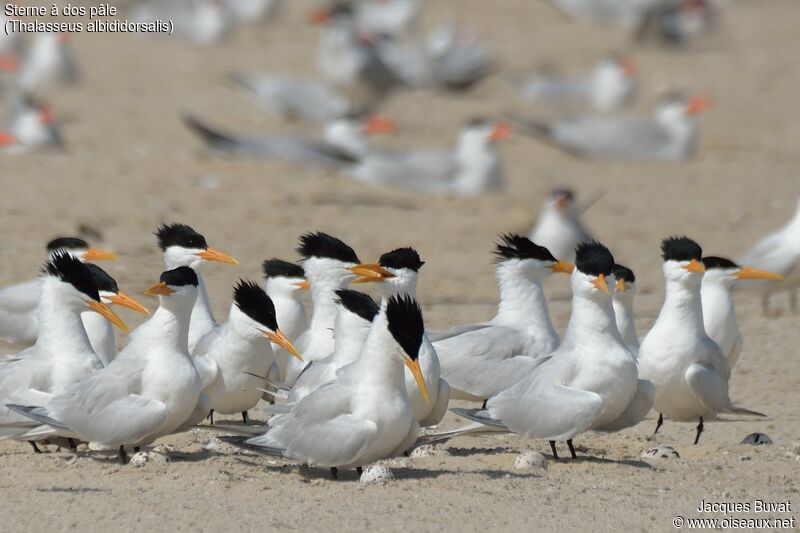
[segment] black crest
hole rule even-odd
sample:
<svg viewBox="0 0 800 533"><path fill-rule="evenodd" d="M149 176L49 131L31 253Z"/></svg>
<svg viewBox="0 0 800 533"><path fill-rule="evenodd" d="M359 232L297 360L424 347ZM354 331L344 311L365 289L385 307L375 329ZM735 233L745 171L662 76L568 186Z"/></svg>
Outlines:
<svg viewBox="0 0 800 533"><path fill-rule="evenodd" d="M421 259L417 251L410 247L401 247L381 255L379 259L379 264L383 267L398 269L406 268L418 272L421 267L425 264Z"/></svg>
<svg viewBox="0 0 800 533"><path fill-rule="evenodd" d="M367 321L371 322L379 311L379 307L371 297L361 292L348 289L340 289L335 292L338 298L337 302L350 312L355 314Z"/></svg>
<svg viewBox="0 0 800 533"><path fill-rule="evenodd" d="M276 258L264 260L262 266L263 272L266 278L280 277L297 278L304 278L305 276L304 270L302 266Z"/></svg>
<svg viewBox="0 0 800 533"><path fill-rule="evenodd" d="M738 269L741 267L734 262L726 258L711 256L702 258L702 261L706 269Z"/></svg>
<svg viewBox="0 0 800 533"><path fill-rule="evenodd" d="M99 291L115 293L119 292L118 286L115 280L104 270L96 265L89 263L84 264L90 272L96 284Z"/></svg>
<svg viewBox="0 0 800 533"><path fill-rule="evenodd" d="M552 262L554 263L558 261L550 252L547 248L538 245L534 243L529 239L515 234L505 234L500 237L500 242L496 243L496 247L494 252L498 261L510 259L536 259L540 261Z"/></svg>
<svg viewBox="0 0 800 533"><path fill-rule="evenodd" d="M82 293L96 301L100 301L97 285L94 280L88 268L79 260L65 252L56 252L43 268L43 274L53 276L58 278L62 281L70 284Z"/></svg>
<svg viewBox="0 0 800 533"><path fill-rule="evenodd" d="M188 225L180 224L164 224L159 227L155 233L158 239L158 244L162 252L171 246L179 246L194 249L207 249L208 247L204 236L200 234Z"/></svg>
<svg viewBox="0 0 800 533"><path fill-rule="evenodd" d="M160 276L160 281L165 283L170 286L184 286L189 285L198 286L198 279L194 270L189 267L183 266L171 270L162 272Z"/></svg>
<svg viewBox="0 0 800 533"><path fill-rule="evenodd" d="M581 272L585 274L597 276L601 275L608 276L613 273L614 265L614 258L610 251L604 245L597 241L579 243L576 249L576 259L575 264L577 269Z"/></svg>
<svg viewBox="0 0 800 533"><path fill-rule="evenodd" d="M234 289L234 301L238 308L249 317L273 331L278 329L276 314L273 302L262 288L257 284L251 281L240 280Z"/></svg>
<svg viewBox="0 0 800 533"><path fill-rule="evenodd" d="M635 276L632 270L622 265L615 264L613 270L614 277L618 280L623 280L628 283L635 283Z"/></svg>
<svg viewBox="0 0 800 533"><path fill-rule="evenodd" d="M353 249L339 239L322 232L307 233L300 236L300 244L296 251L304 258L308 258L313 257L335 259L347 263L361 264L361 262Z"/></svg>
<svg viewBox="0 0 800 533"><path fill-rule="evenodd" d="M685 236L668 237L663 240L661 246L663 261L688 261L695 260L700 261L702 258L702 248L694 241Z"/></svg>
<svg viewBox="0 0 800 533"><path fill-rule="evenodd" d="M88 243L83 239L72 237L59 237L50 241L47 245L47 249L49 252L61 249L82 249L89 248Z"/></svg>
<svg viewBox="0 0 800 533"><path fill-rule="evenodd" d="M387 304L386 315L388 323L388 328L393 337L409 357L414 361L418 358L424 332L424 327L421 309L415 299L409 296L393 296Z"/></svg>

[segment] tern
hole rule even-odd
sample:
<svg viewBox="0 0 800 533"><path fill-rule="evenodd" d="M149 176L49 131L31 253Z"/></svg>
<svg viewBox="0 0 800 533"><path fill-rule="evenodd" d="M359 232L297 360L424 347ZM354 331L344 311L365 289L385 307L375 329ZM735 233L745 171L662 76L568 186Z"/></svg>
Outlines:
<svg viewBox="0 0 800 533"><path fill-rule="evenodd" d="M487 400L487 411L461 410L455 411L475 421L506 428L525 437L549 439L554 458L558 459L556 441L567 441L572 458L576 457L571 439L587 430L616 431L635 425L645 417L653 405L653 384L639 378L635 358L624 344L616 326L608 281L613 274L614 259L606 247L598 242L580 244L577 249L575 269L572 274L572 312L562 345L551 356L543 358L514 385Z"/></svg>
<svg viewBox="0 0 800 533"><path fill-rule="evenodd" d="M749 250L737 259L737 263L750 266L783 275L784 279L780 281L737 283L737 287L742 286L761 291L762 295L762 306L764 314L768 314L770 297L773 293L787 291L790 297L789 302L792 313L797 311L796 289L800 281L800 247L800 195L798 195L795 211L791 219L781 228L765 236Z"/></svg>
<svg viewBox="0 0 800 533"><path fill-rule="evenodd" d="M633 301L636 293L636 287L635 276L632 270L619 264L615 264L613 272L615 283L615 290L613 296L613 306L617 328L622 337L624 343L634 356L637 357L639 349L639 338L636 331L634 317Z"/></svg>
<svg viewBox="0 0 800 533"><path fill-rule="evenodd" d="M123 321L102 301L96 284L89 270L80 260L64 251L55 251L44 266L38 289L40 294L37 310L38 321L42 326L35 344L20 353L0 360L0 437L16 437L32 429L30 422L3 406L39 394L59 394L103 365L93 350L81 320L81 313L88 309L100 314L124 331L128 331ZM34 451L39 451L34 443Z"/></svg>
<svg viewBox="0 0 800 533"><path fill-rule="evenodd" d="M449 150L390 151L372 150L345 171L359 181L378 186L387 186L409 189L428 194L470 197L504 188L504 173L501 157L495 146L496 141L509 138L510 130L507 124L480 118L471 121L462 129L456 146Z"/></svg>
<svg viewBox="0 0 800 533"><path fill-rule="evenodd" d="M416 301L409 297L393 297L375 318L360 355L356 362L339 369L336 380L318 389L293 406L289 412L271 418L266 434L246 440L245 444L266 453L298 460L310 465L330 468L335 479L339 468L358 468L376 461L400 455L412 446L417 437L419 425L414 415L406 392L403 365L410 369L424 395L425 385L418 359L424 332L422 313Z"/></svg>
<svg viewBox="0 0 800 533"><path fill-rule="evenodd" d="M569 189L555 189L548 194L538 220L528 236L530 240L546 248L556 257L573 262L575 256L575 250L578 244L593 241L592 236L580 220L581 211L576 204L574 192Z"/></svg>
<svg viewBox="0 0 800 533"><path fill-rule="evenodd" d="M39 405L10 405L11 409L58 431L68 431L78 436L81 440L94 443L100 447L117 449L121 463L127 463L126 446L136 449L180 428L193 413L203 389L201 380L187 346L191 315L198 292L199 280L194 270L186 266L162 272L159 282L146 290L145 294L159 296L159 307L148 320L131 333L130 342L109 365L94 372L63 390L53 393L49 399Z"/></svg>
<svg viewBox="0 0 800 533"><path fill-rule="evenodd" d="M302 362L302 357L278 326L275 308L272 301L263 289L253 282L239 281L234 290L234 299L227 322L208 333L200 340L192 353L204 387L204 392L210 400L210 417L213 425L213 413L231 414L241 413L244 423L248 421L247 411L255 406L262 397L262 390L266 384L266 380L255 376L265 376L273 361L273 354L270 342L275 343Z"/></svg>
<svg viewBox="0 0 800 533"><path fill-rule="evenodd" d="M4 152L15 153L23 153L31 150L50 149L64 149L64 141L57 122L51 108L32 96L12 96L9 115L3 129L0 133L0 147Z"/></svg>
<svg viewBox="0 0 800 533"><path fill-rule="evenodd" d="M700 131L693 117L706 109L709 105L706 99L699 97L687 98L679 94L674 94L667 97L656 109L652 117L613 115L586 115L561 118L549 123L515 119L522 133L527 133L574 156L595 159L642 160L658 160L670 162L681 162L693 155Z"/></svg>
<svg viewBox="0 0 800 533"><path fill-rule="evenodd" d="M197 294L192 311L189 333L189 350L193 350L200 339L218 325L211 311L205 286L203 279L199 272L200 267L207 261L211 261L237 265L239 261L219 251L208 246L205 237L187 225L181 224L164 224L159 227L155 233L159 247L162 251L164 264L170 270L183 266L188 266L197 272L198 283Z"/></svg>
<svg viewBox="0 0 800 533"><path fill-rule="evenodd" d="M298 252L303 258L303 266L310 289L313 308L309 328L296 339L295 345L306 362L320 361L334 352L333 330L338 309L335 291L345 288L359 275L382 276L382 270L372 265L362 265L353 249L339 239L323 232L301 234ZM284 382L288 387L293 385L303 367L293 359L289 362Z"/></svg>
<svg viewBox="0 0 800 533"><path fill-rule="evenodd" d="M360 354L373 321L380 309L371 297L363 293L348 289L341 289L336 291L337 301L339 308L335 321L334 332L334 351L330 356L306 366L290 390L288 395L287 404L295 404L324 385L336 379L337 371L341 368L355 362Z"/></svg>
<svg viewBox="0 0 800 533"><path fill-rule="evenodd" d="M36 342L39 328L39 323L37 307L41 293L42 278L35 279L17 284L0 287L0 340L23 346L30 346ZM89 246L87 242L81 239L70 237L59 237L47 243L47 251L50 259L63 252L82 261L116 260L117 256L110 252Z"/></svg>
<svg viewBox="0 0 800 533"><path fill-rule="evenodd" d="M727 359L731 370L735 367L742 350L742 337L738 327L733 298L731 292L737 280L755 279L770 280L779 280L784 279L782 275L747 267L741 267L729 259L718 257L709 256L702 259L705 269L701 287L701 298L704 327L707 334L720 348Z"/></svg>
<svg viewBox="0 0 800 533"><path fill-rule="evenodd" d="M725 410L758 415L760 414L732 406L728 393L728 384L731 370L728 361L719 346L706 334L701 301L701 284L705 268L702 262L702 249L696 242L686 237L668 237L662 243L663 270L666 284L666 291L664 303L654 325L642 340L639 352L639 367L642 378L650 380L655 387L654 409L659 413L655 434L663 423L664 417L678 421L699 421L694 442L698 443L704 427L704 420L712 420Z"/></svg>
<svg viewBox="0 0 800 533"><path fill-rule="evenodd" d="M433 345L439 357L443 377L450 384L452 398L482 402L507 389L537 365L536 358L549 354L559 347L559 338L552 325L542 283L543 279L555 272L570 273L575 268L570 262L557 260L547 249L522 236L508 234L502 236L496 246L495 253L497 257L496 275L500 289L500 301L495 317L486 323L469 326L459 326L447 331L432 335Z"/></svg>
<svg viewBox="0 0 800 533"><path fill-rule="evenodd" d="M262 269L266 280L265 285L265 291L273 302L278 322L281 326L281 330L290 341L295 341L308 327L308 320L305 308L301 300L304 292L309 286L302 266L274 258L263 261ZM275 381L281 382L284 378L290 354L284 350L279 350L279 346L273 344L272 347L278 374Z"/></svg>
<svg viewBox="0 0 800 533"><path fill-rule="evenodd" d="M515 83L521 96L526 99L559 107L589 106L594 110L603 112L617 110L631 103L635 94L636 84L634 77L636 67L632 57L623 57L617 54L609 54L598 63L590 74L581 77L567 78L563 76L544 73Z"/></svg>
<svg viewBox="0 0 800 533"><path fill-rule="evenodd" d="M419 353L419 365L428 390L424 394L417 385L416 377L411 371L407 371L405 377L407 394L411 403L413 412L420 425L427 427L438 424L446 413L450 395L450 388L446 380L441 379L441 367L436 350L426 334L423 334L422 346ZM375 266L375 271L384 273L376 277L371 272L354 280L354 284L360 283L379 282L379 289L382 296L381 307L384 308L392 297L407 296L415 299L419 270L424 264L416 250L409 247L401 247L381 255Z"/></svg>
<svg viewBox="0 0 800 533"><path fill-rule="evenodd" d="M361 114L356 114L338 118L332 121L325 127L324 138L320 140L296 136L239 136L226 133L193 116L184 117L185 124L209 146L217 152L236 157L249 157L276 158L292 163L332 169L339 169L345 166L355 164L369 153L365 134L389 133L395 127L392 121L376 115L367 117Z"/></svg>
<svg viewBox="0 0 800 533"><path fill-rule="evenodd" d="M92 348L105 367L117 354L116 341L112 322L102 315L93 311L84 311L80 316L91 344ZM97 286L101 301L105 304L114 304L134 310L148 316L150 312L132 297L119 290L117 283L109 274L96 265L87 262L86 266L89 270Z"/></svg>
<svg viewBox="0 0 800 533"><path fill-rule="evenodd" d="M26 93L35 93L56 83L76 83L80 78L80 73L71 48L69 44L69 33L45 33L36 34L33 42L22 58L18 81L19 88Z"/></svg>

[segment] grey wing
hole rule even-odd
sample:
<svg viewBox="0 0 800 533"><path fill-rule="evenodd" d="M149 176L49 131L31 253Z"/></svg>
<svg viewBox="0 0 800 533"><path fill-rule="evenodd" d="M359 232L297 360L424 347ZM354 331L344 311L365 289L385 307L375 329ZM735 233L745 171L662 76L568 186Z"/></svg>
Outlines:
<svg viewBox="0 0 800 533"><path fill-rule="evenodd" d="M422 426L429 427L438 424L443 418L446 413L449 404L450 390L449 384L443 379L439 379L438 392L435 405L428 415L423 420L419 421Z"/></svg>
<svg viewBox="0 0 800 533"><path fill-rule="evenodd" d="M639 379L636 393L626 409L618 418L603 426L594 428L599 431L605 431L610 432L617 431L634 426L644 419L652 408L655 394L655 388L650 380L645 380Z"/></svg>
<svg viewBox="0 0 800 533"><path fill-rule="evenodd" d="M375 152L368 155L357 165L351 169L351 173L359 180L378 185L389 185L403 188L436 193L442 193L446 192L457 174L459 167L451 152L441 151L421 151L402 153Z"/></svg>
<svg viewBox="0 0 800 533"><path fill-rule="evenodd" d="M492 417L504 423L511 431L528 437L541 438L552 440L567 440L591 428L603 409L603 401L598 394L557 384L569 370L572 360L563 353L550 358L533 373L512 387L488 401L487 406Z"/></svg>
<svg viewBox="0 0 800 533"><path fill-rule="evenodd" d="M488 398L510 387L539 364L536 359L525 355L527 340L519 331L508 328L494 326L471 331L434 343L440 363L442 376L452 388L479 398Z"/></svg>
<svg viewBox="0 0 800 533"><path fill-rule="evenodd" d="M591 116L560 120L552 125L550 135L552 141L580 154L591 157L620 157L634 159L653 157L662 151L669 143L669 138L666 132L653 121L648 119L635 119L620 117Z"/></svg>
<svg viewBox="0 0 800 533"><path fill-rule="evenodd" d="M685 379L691 391L704 408L715 413L719 413L725 410L731 404L728 395L728 382L715 369L708 365L702 364L694 364L688 368L685 375Z"/></svg>
<svg viewBox="0 0 800 533"><path fill-rule="evenodd" d="M248 444L283 449L285 456L320 466L337 466L350 464L357 461L360 454L378 437L378 428L374 422L356 417L351 413L351 390L334 382L323 387L297 404L290 414L276 416L270 423L270 428L265 435L247 440Z"/></svg>
<svg viewBox="0 0 800 533"><path fill-rule="evenodd" d="M33 344L38 336L38 322L37 311L38 299L41 292L40 281L37 279L22 283L0 288L0 339L13 343L24 344Z"/></svg>
<svg viewBox="0 0 800 533"><path fill-rule="evenodd" d="M7 424L27 421L22 415L12 412L5 407L5 403L18 403L32 391L50 391L51 362L45 357L39 356L34 346L12 358L0 361L0 401L0 424Z"/></svg>
<svg viewBox="0 0 800 533"><path fill-rule="evenodd" d="M55 397L47 404L47 410L52 418L62 423L88 440L111 445L135 443L147 436L160 426L168 415L168 409L164 403L139 396L141 376L146 362L137 359L118 357L108 366L91 374L84 380L74 385L64 394Z"/></svg>
<svg viewBox="0 0 800 533"><path fill-rule="evenodd" d="M441 341L447 339L466 333L489 327L490 323L484 323L482 324L475 324L455 326L447 330L432 332L428 331L426 334L431 342Z"/></svg>

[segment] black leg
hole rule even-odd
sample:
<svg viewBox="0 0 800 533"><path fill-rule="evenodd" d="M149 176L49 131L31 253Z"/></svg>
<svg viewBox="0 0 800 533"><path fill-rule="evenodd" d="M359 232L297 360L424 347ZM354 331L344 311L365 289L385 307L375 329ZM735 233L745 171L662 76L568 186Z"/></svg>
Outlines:
<svg viewBox="0 0 800 533"><path fill-rule="evenodd" d="M128 461L128 457L124 448L125 447L121 445L119 448L118 456L120 461L122 465L127 465Z"/></svg>
<svg viewBox="0 0 800 533"><path fill-rule="evenodd" d="M657 423L656 428L651 438L655 436L663 424L663 415L659 413L659 417Z"/></svg>
<svg viewBox="0 0 800 533"><path fill-rule="evenodd" d="M551 440L549 442L554 459L555 460L559 460L556 447L556 442Z"/></svg>
<svg viewBox="0 0 800 533"><path fill-rule="evenodd" d="M487 406L488 399L485 399L482 404L482 405L481 409L484 410L488 407Z"/></svg>
<svg viewBox="0 0 800 533"><path fill-rule="evenodd" d="M42 453L35 441L28 441L31 446L33 449L34 453L40 454Z"/></svg>
<svg viewBox="0 0 800 533"><path fill-rule="evenodd" d="M207 418L210 422L210 425L214 425L214 411L215 410L211 409Z"/></svg>
<svg viewBox="0 0 800 533"><path fill-rule="evenodd" d="M138 453L140 452L140 448L141 447L137 446L135 447L134 448L134 453Z"/></svg>
<svg viewBox="0 0 800 533"><path fill-rule="evenodd" d="M242 415L243 423L246 424L248 423L248 415L247 411L244 411L240 414Z"/></svg>
<svg viewBox="0 0 800 533"><path fill-rule="evenodd" d="M77 446L74 440L75 439L69 438L67 439L70 449L73 451L77 451Z"/></svg>
<svg viewBox="0 0 800 533"><path fill-rule="evenodd" d="M357 467L356 470L358 475L361 476L363 473L363 468L361 467Z"/></svg>
<svg viewBox="0 0 800 533"><path fill-rule="evenodd" d="M567 442L571 455L572 458L576 460L577 456L574 448L573 445L572 439L568 439Z"/></svg>
<svg viewBox="0 0 800 533"><path fill-rule="evenodd" d="M338 468L334 467L331 467L330 470L332 479L334 480L338 480Z"/></svg>
<svg viewBox="0 0 800 533"><path fill-rule="evenodd" d="M694 444L697 445L699 441L702 432L704 428L703 421L703 417L701 416L699 420L699 425L698 423L696 430L697 428L696 438L695 436Z"/></svg>

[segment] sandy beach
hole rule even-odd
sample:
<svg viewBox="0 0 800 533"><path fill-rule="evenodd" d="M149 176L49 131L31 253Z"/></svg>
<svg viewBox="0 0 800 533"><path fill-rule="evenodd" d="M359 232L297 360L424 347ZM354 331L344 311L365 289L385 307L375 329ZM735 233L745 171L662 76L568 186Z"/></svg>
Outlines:
<svg viewBox="0 0 800 533"><path fill-rule="evenodd" d="M161 222L185 222L204 234L210 245L238 258L240 266L210 264L203 269L216 317L227 317L233 283L240 278L261 279L261 261L272 256L294 260L298 234L318 229L342 237L366 262L399 245L415 246L424 261L418 294L429 329L490 319L498 302L491 252L498 233L529 232L547 192L555 186L570 186L581 198L606 193L585 215L587 225L638 278L637 329L643 335L654 321L664 297L659 242L668 235L687 234L699 242L706 253L734 258L791 217L797 202L800 133L799 4L794 0L725 2L720 29L683 50L633 49L640 70L641 94L633 112L649 112L662 92L675 87L707 95L713 106L701 119L702 135L697 156L683 165L582 161L519 134L501 146L508 184L504 192L468 200L428 198L406 192L368 188L340 175L272 161L232 160L210 155L180 122L179 113L192 112L234 131L318 134L314 126L273 120L232 87L227 74L242 69L313 75L318 30L304 22L314 2L297 0L275 24L238 31L230 40L210 48L194 48L174 40L131 35L75 35L73 43L84 78L79 86L47 92L66 139L65 153L0 154L0 275L6 284L31 279L42 265L45 243L54 236L76 234L86 225L102 233L92 243L116 251L121 260L105 265L124 291L137 295L157 280L163 265L152 233ZM354 472L343 472L336 483L324 469L301 471L295 462L205 445L215 434L200 429L160 440L171 449L169 463L122 467L111 454L56 451L35 456L26 443L0 441L0 528L4 531L290 530L515 531L524 530L669 531L675 518L728 517L696 511L701 502L789 502L800 507L800 390L797 386L800 330L784 295L773 297L773 316L764 316L755 294L738 293L735 300L745 349L730 383L733 401L769 415L764 419L728 415L708 424L699 445L692 446L695 424L667 422L652 442L655 417L619 434L578 436L579 459L554 462L547 443L506 435L452 440L430 457L398 459L390 463L397 480L381 485L360 485ZM625 32L567 20L543 1L428 0L422 26L426 29L447 16L475 29L493 46L505 72L522 73L550 60L575 69L590 66L604 51L631 49ZM501 80L493 77L466 95L401 93L381 110L398 122L398 133L376 141L385 146L446 146L454 142L460 125L470 117L523 110L528 116L548 116L549 110L522 103ZM548 283L553 322L562 334L570 313L566 277ZM546 454L547 469L519 470L512 466L521 449ZM680 458L642 459L642 452L658 444L673 446ZM775 443L768 446L741 445L742 438L753 432L765 432ZM786 518L799 515L793 506L791 513L737 513L733 516ZM455 427L465 422L450 412L440 427ZM143 318L124 310L127 324L137 326ZM13 346L0 346L0 353L15 353Z"/></svg>

